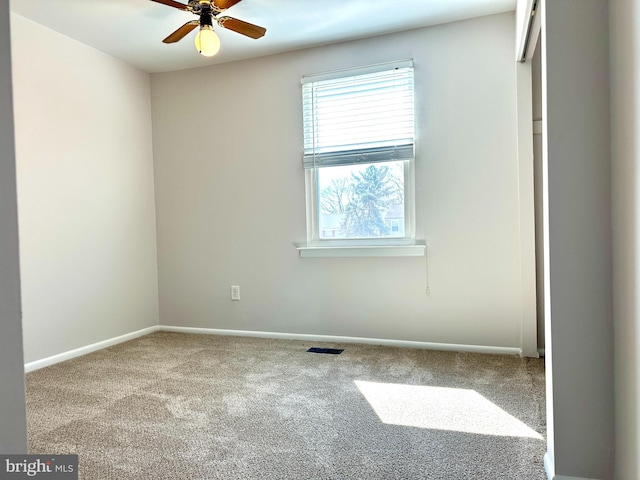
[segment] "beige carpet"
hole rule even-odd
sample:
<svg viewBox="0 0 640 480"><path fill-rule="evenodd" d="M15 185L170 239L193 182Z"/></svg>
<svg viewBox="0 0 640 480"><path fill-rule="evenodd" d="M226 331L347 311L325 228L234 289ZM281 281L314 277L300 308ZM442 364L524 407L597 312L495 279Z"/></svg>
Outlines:
<svg viewBox="0 0 640 480"><path fill-rule="evenodd" d="M355 345L323 345L301 342L160 332L27 374L27 404L30 453L78 453L81 478L89 480L110 479L459 479L546 479L542 462L545 449L544 361L514 357ZM318 345L346 349L341 355L306 353L307 348Z"/></svg>

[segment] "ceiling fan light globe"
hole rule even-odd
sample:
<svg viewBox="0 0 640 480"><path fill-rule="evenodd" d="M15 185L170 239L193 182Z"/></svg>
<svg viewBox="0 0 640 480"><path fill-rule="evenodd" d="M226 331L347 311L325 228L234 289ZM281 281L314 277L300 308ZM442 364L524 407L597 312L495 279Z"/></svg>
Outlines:
<svg viewBox="0 0 640 480"><path fill-rule="evenodd" d="M196 48L200 54L207 57L211 57L217 54L220 49L220 40L219 38L211 26L207 25L201 27L195 38L195 44Z"/></svg>

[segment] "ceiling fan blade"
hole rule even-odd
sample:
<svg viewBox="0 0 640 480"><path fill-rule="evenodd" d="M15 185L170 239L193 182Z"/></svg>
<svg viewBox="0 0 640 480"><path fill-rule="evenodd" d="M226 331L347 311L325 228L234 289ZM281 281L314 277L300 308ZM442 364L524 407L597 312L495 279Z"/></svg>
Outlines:
<svg viewBox="0 0 640 480"><path fill-rule="evenodd" d="M173 0L150 0L152 1L169 6L182 10L187 11L187 5L178 2Z"/></svg>
<svg viewBox="0 0 640 480"><path fill-rule="evenodd" d="M221 11L227 9L240 2L242 0L212 0L212 3Z"/></svg>
<svg viewBox="0 0 640 480"><path fill-rule="evenodd" d="M225 28L236 32L254 39L257 39L261 37L266 33L266 29L262 27L240 20L230 17L222 17L217 19L219 25Z"/></svg>
<svg viewBox="0 0 640 480"><path fill-rule="evenodd" d="M163 43L174 43L180 40L193 30L199 25L199 20L194 20L189 22L188 22L183 25L163 40Z"/></svg>

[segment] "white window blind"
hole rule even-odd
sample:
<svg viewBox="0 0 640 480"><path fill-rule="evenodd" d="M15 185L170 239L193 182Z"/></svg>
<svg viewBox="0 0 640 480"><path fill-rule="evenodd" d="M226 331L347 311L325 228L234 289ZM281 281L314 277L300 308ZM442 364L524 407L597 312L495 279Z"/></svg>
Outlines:
<svg viewBox="0 0 640 480"><path fill-rule="evenodd" d="M329 74L306 76L302 78L304 134L304 167L308 168L413 159L414 152L414 111L413 66L410 60Z"/></svg>

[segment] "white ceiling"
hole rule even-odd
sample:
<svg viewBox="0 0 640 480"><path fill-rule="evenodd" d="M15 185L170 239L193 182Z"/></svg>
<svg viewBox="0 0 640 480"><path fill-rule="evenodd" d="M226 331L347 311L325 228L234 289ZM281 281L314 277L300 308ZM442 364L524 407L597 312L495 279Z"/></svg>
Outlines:
<svg viewBox="0 0 640 480"><path fill-rule="evenodd" d="M514 10L517 0L244 0L223 13L267 28L267 33L262 39L254 40L221 28L216 28L222 43L221 52L215 57L208 59L198 54L193 43L195 31L176 44L167 45L162 43L162 39L186 22L198 18L192 14L147 0L10 0L11 10L16 13L125 61L147 72L159 72L198 67L354 39Z"/></svg>

